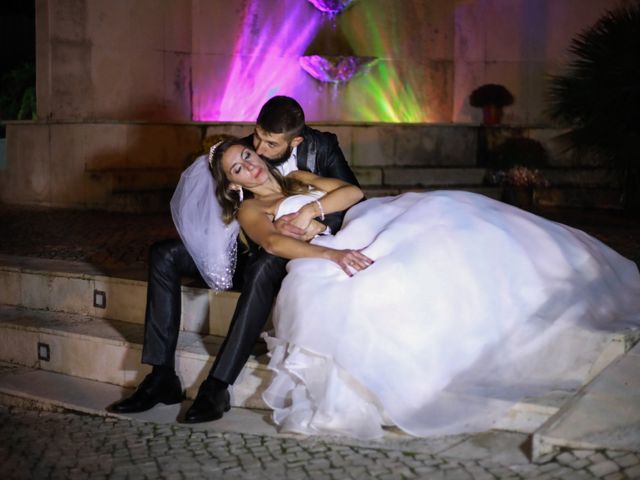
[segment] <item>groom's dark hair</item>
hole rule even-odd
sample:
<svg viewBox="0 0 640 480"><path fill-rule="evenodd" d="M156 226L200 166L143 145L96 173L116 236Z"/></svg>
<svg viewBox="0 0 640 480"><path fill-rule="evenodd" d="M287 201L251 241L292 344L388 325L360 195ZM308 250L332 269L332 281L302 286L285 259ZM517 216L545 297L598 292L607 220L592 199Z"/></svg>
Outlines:
<svg viewBox="0 0 640 480"><path fill-rule="evenodd" d="M295 99L285 96L274 96L264 104L259 113L256 123L266 132L280 134L285 134L288 140L301 135L305 125L304 111L300 105Z"/></svg>

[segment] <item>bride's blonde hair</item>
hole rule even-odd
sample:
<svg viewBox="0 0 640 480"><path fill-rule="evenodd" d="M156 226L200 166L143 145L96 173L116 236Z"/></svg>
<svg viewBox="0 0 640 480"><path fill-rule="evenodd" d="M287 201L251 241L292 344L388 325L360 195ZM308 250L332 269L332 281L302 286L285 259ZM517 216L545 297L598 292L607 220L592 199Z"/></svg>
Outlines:
<svg viewBox="0 0 640 480"><path fill-rule="evenodd" d="M221 160L224 153L232 146L239 145L253 150L253 146L244 139L235 137L231 137L211 147L209 158L210 169L216 182L216 197L222 208L222 215L224 223L228 224L235 218L241 202L240 193L229 188L230 183L223 168ZM309 185L291 177L283 177L271 163L265 160L270 172L276 180L282 192L283 196L287 196L307 192L312 188Z"/></svg>

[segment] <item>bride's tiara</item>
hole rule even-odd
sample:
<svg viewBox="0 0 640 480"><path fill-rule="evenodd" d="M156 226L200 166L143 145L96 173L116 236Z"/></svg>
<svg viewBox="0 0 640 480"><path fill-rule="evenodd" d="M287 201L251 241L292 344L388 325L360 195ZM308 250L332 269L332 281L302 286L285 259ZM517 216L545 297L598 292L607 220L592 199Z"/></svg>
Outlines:
<svg viewBox="0 0 640 480"><path fill-rule="evenodd" d="M223 141L219 141L210 148L208 159L210 167L212 168L212 165L213 157L217 148L223 143Z"/></svg>

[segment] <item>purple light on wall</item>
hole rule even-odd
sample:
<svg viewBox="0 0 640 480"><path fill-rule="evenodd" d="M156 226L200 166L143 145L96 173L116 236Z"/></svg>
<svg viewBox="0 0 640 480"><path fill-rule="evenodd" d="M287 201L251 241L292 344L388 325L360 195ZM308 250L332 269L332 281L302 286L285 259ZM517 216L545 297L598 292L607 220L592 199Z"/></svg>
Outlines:
<svg viewBox="0 0 640 480"><path fill-rule="evenodd" d="M313 38L324 19L319 15L311 15L307 4L303 2L286 2L288 9L285 13L264 8L264 3L260 0L250 0L243 13L241 30L236 40L226 81L223 91L206 92L207 99L194 114L194 119L201 121L255 121L260 108L270 97L279 94L295 96L301 73L298 63L298 59Z"/></svg>
<svg viewBox="0 0 640 480"><path fill-rule="evenodd" d="M310 75L314 78L322 82L329 83L346 83L356 74L371 66L375 59L374 57L342 56L328 57L317 55L301 56L299 61L302 68Z"/></svg>
<svg viewBox="0 0 640 480"><path fill-rule="evenodd" d="M310 4L311 3L319 10L330 15L336 15L339 13L352 3L353 0L309 0Z"/></svg>

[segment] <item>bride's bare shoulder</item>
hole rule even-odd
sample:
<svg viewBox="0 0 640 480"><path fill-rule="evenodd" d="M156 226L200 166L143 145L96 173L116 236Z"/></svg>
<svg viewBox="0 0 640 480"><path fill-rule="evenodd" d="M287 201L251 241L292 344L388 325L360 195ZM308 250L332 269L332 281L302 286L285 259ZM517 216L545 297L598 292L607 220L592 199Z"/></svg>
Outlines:
<svg viewBox="0 0 640 480"><path fill-rule="evenodd" d="M273 207L272 203L258 200L251 198L243 201L240 205L238 209L238 217L243 216L251 216L260 215L273 216Z"/></svg>
<svg viewBox="0 0 640 480"><path fill-rule="evenodd" d="M253 198L249 198L241 202L238 208L238 212L247 211L262 210L264 207L263 203Z"/></svg>

